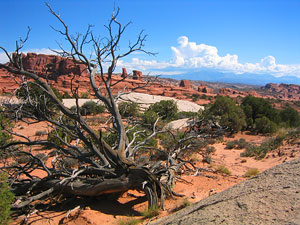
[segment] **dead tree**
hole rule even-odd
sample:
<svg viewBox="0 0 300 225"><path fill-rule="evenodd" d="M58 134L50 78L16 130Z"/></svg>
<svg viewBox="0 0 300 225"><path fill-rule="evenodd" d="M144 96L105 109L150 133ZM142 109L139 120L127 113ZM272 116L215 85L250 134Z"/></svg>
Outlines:
<svg viewBox="0 0 300 225"><path fill-rule="evenodd" d="M50 141L46 138L32 139L13 132L7 129L10 134L18 137L18 141L13 141L0 147L2 151L12 151L12 155L22 154L30 159L24 164L3 165L1 169L10 175L9 181L17 200L13 205L14 208L23 208L37 201L46 199L50 196L65 194L76 196L98 196L111 193L121 193L131 189L143 191L147 197L149 206L159 205L159 199L163 203L165 195L172 193L171 189L178 169L184 164L182 160L178 160L178 154L144 146L148 140L156 135L157 131L154 126L149 136L138 142L137 137L145 131L135 131L132 139L128 139L128 128L125 127L117 106L116 101L122 94L113 94L112 89L117 83L122 81L114 82L112 77L118 61L123 58L137 51L152 54L143 49L146 36L141 32L134 43L129 43L127 52L119 53L119 46L121 38L129 24L123 25L117 21L119 10L115 10L106 28L109 36L101 39L93 35L91 25L83 35L72 36L69 32L69 28L62 18L47 5L51 14L56 17L62 27L60 30L53 28L66 39L70 47L69 51L60 45L61 50L56 53L62 56L71 58L77 63L85 65L88 72L93 96L102 102L112 117L112 128L116 133L116 142L112 145L108 144L102 133L92 129L80 113L76 88L72 89L73 96L76 97L77 110L73 111L66 107L56 95L46 79L42 78L33 71L26 71L23 67L21 50L28 37L28 33L25 39L17 42L17 48L13 54L9 53L4 47L0 47L9 59L9 64L0 64L0 68L4 69L17 78L20 83L19 94L22 93L21 103L15 108L10 107L10 116L16 121L24 121L28 123L47 122L49 129L58 141ZM34 146L41 146L56 149L50 165L45 163L43 159L29 150ZM151 161L150 156L154 151L164 155L163 159ZM90 58L84 52L85 46L92 46L94 51ZM75 160L78 165L74 167L64 164L68 159ZM42 170L46 174L40 177L32 174L36 170ZM100 76L103 86L97 86L96 76ZM138 163L140 157L149 157L146 162ZM33 92L34 88L38 88L41 92Z"/></svg>

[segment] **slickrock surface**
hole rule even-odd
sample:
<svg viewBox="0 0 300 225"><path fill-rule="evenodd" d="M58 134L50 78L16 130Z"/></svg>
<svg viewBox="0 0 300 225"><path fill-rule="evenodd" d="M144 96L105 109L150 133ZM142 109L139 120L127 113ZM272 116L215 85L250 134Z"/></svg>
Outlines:
<svg viewBox="0 0 300 225"><path fill-rule="evenodd" d="M163 100L174 100L177 104L179 112L180 111L198 112L200 109L204 109L204 107L192 102L183 100L179 100L174 98L162 96L158 96L141 93L132 92L132 93L121 96L124 101L130 101L138 103L140 107L145 109L149 107L150 105L160 101ZM76 99L63 99L64 106L71 107L75 105L76 105L75 100ZM87 101L92 101L99 102L99 100L93 99L79 99L79 107Z"/></svg>
<svg viewBox="0 0 300 225"><path fill-rule="evenodd" d="M122 97L123 100L127 100L132 101L137 103L143 108L147 108L152 104L153 104L162 100L174 100L177 104L179 112L180 111L198 112L200 109L204 109L204 107L192 102L183 100L179 100L174 98L162 96L158 96L140 93L138 93L132 92L132 93L124 95Z"/></svg>
<svg viewBox="0 0 300 225"><path fill-rule="evenodd" d="M279 165L268 170L251 179L244 181L225 191L211 196L168 217L150 223L154 225L173 224L182 224L186 225L195 224L280 224L300 224L300 159L298 159Z"/></svg>
<svg viewBox="0 0 300 225"><path fill-rule="evenodd" d="M193 121L188 118L184 118L184 119L175 120L167 124L163 129L166 130L170 129L173 130L181 129L189 126L192 122Z"/></svg>

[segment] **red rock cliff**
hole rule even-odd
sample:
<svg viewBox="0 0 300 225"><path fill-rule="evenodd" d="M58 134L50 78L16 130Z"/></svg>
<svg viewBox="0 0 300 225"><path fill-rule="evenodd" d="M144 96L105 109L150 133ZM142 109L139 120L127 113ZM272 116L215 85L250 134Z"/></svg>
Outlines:
<svg viewBox="0 0 300 225"><path fill-rule="evenodd" d="M48 55L32 53L28 53L27 55L23 55L23 66L25 70L33 71L39 75L43 77L46 77L50 79L57 80L57 78L61 75L70 75L87 76L88 74L85 65L81 64L77 61L72 60L74 59L68 58L64 58L57 55Z"/></svg>
<svg viewBox="0 0 300 225"><path fill-rule="evenodd" d="M88 73L84 65L69 58L64 58L54 55L47 55L32 53L28 53L27 55L23 55L23 61L24 69L34 72L43 78L47 78L51 85L58 89L61 92L66 92L70 93L70 88L78 88L79 93L86 92L91 92L91 88ZM203 85L199 90L194 90L190 81L186 80L181 81L180 87L172 85L164 84L156 82L149 86L144 85L147 83L143 80L143 74L139 71L133 71L133 75L131 79L126 76L128 71L124 67L121 74L112 76L112 82L114 83L126 77L125 80L116 84L112 91L115 93L119 91L126 91L139 86L144 86L146 87L136 90L137 92L174 97L181 99L187 99L194 94L199 92L208 93L213 92ZM0 92L8 92L12 93L14 89L18 87L12 76L4 70L0 70ZM104 84L100 81L100 77L96 76L96 83L100 86Z"/></svg>

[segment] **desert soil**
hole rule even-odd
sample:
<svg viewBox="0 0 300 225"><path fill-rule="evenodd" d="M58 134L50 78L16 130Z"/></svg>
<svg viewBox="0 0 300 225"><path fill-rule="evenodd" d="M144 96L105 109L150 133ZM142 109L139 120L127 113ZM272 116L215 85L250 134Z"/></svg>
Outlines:
<svg viewBox="0 0 300 225"><path fill-rule="evenodd" d="M186 198L188 202L194 203L223 191L245 180L244 174L250 168L257 168L260 172L286 161L293 159L290 154L291 148L298 153L292 157L299 156L299 146L285 146L281 147L287 152L279 157L276 152L269 153L265 159L261 160L256 160L252 158L241 158L240 153L244 150L232 150L226 149L226 142L230 140L244 138L249 142L261 143L269 137L255 136L243 134L239 134L232 138L227 138L221 143L217 143L213 145L217 151L212 155L213 163L210 165L201 163L201 156L197 154L193 155L193 158L196 162L197 166L212 170L219 165L225 165L232 173L230 176L222 174L218 174L210 172L202 172L195 176L192 174L182 176L182 180L178 180L175 187L175 192L186 195L182 198L168 199L166 202L165 211L161 211L159 217L163 217L173 213L175 209L182 205ZM135 191L130 191L124 194L117 200L101 198L96 198L85 201L77 199L55 207L50 208L46 211L39 211L29 216L28 222L35 225L44 224L118 224L123 218L127 219L133 216L139 219L141 218L140 214L147 206L146 199L137 197L144 195ZM46 125L42 123L29 125L20 122L15 128L18 132L33 138L35 137L35 132L48 129ZM249 197L254 198L256 195L262 197L263 192L258 195L254 191L249 193ZM19 224L24 218L24 216L14 220L13 224ZM264 188L264 185L271 185L264 182L260 183L254 183ZM277 202L277 199L271 198L268 193L267 198ZM234 217L230 219L226 220L230 225ZM241 204L241 208L244 208L244 199ZM269 202L265 202L266 207L269 208ZM41 152L37 148L32 151ZM236 210L233 206L229 210ZM293 208L287 208L290 212ZM251 200L253 205L255 200ZM263 205L265 200L261 200ZM68 214L72 209L76 209ZM288 187L287 190L293 190ZM225 195L224 199L228 199ZM269 182L273 181L270 178ZM228 202L223 204L227 205Z"/></svg>

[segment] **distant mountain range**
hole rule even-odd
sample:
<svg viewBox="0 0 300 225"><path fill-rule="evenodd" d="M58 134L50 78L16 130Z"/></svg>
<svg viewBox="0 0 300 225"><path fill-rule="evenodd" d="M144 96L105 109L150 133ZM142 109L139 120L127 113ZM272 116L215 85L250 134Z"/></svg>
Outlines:
<svg viewBox="0 0 300 225"><path fill-rule="evenodd" d="M166 78L171 78L179 80L183 79L192 80L198 80L210 82L215 82L234 83L243 84L256 85L260 85L262 86L268 83L274 83L278 84L282 83L289 84L295 84L300 85L300 78L295 77L293 76L289 76L275 77L269 74L254 74L248 73L240 74L226 73L218 72L214 72L206 70L207 71L204 70L199 72L185 73L177 75L166 75L160 76Z"/></svg>

